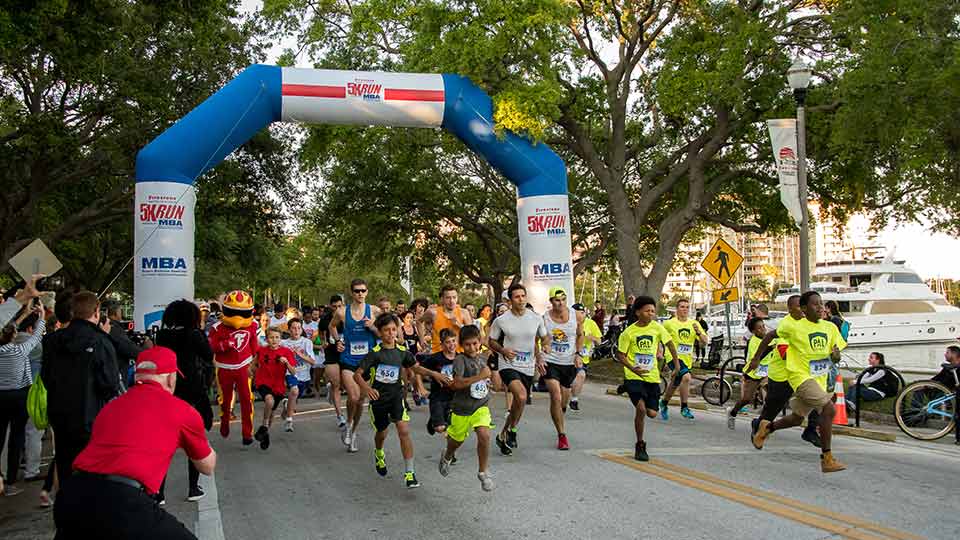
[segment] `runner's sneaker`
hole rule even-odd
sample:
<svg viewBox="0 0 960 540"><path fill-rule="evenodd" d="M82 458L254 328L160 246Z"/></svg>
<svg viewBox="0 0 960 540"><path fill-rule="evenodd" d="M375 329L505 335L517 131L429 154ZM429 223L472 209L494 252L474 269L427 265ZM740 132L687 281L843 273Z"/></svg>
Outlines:
<svg viewBox="0 0 960 540"><path fill-rule="evenodd" d="M264 436L268 433L268 429L266 425L261 425L255 433L254 435L254 439L259 442L263 440Z"/></svg>
<svg viewBox="0 0 960 540"><path fill-rule="evenodd" d="M264 450L268 449L270 445L270 439L269 432L265 431L261 440L260 441L260 447L263 451Z"/></svg>
<svg viewBox="0 0 960 540"><path fill-rule="evenodd" d="M448 476L452 462L452 460L446 460L445 452L441 452L439 467L439 471L441 475L445 477Z"/></svg>
<svg viewBox="0 0 960 540"><path fill-rule="evenodd" d="M288 432L292 432L294 431L293 424L293 418L287 418L285 421L285 431Z"/></svg>
<svg viewBox="0 0 960 540"><path fill-rule="evenodd" d="M222 437L223 438L228 438L229 436L230 429L229 422L225 422L221 420L220 426L219 430Z"/></svg>
<svg viewBox="0 0 960 540"><path fill-rule="evenodd" d="M165 506L166 503L165 498L166 497L158 496L155 499L158 505L161 506Z"/></svg>
<svg viewBox="0 0 960 540"><path fill-rule="evenodd" d="M511 448L517 448L518 446L517 433L516 428L513 428L507 432L507 442Z"/></svg>
<svg viewBox="0 0 960 540"><path fill-rule="evenodd" d="M494 488L494 484L488 473L484 472L480 472L478 475L478 479L480 480L482 489L485 491L492 491Z"/></svg>
<svg viewBox="0 0 960 540"><path fill-rule="evenodd" d="M695 418L694 416L688 407L682 407L681 410L681 416L688 419L692 419L691 420Z"/></svg>
<svg viewBox="0 0 960 540"><path fill-rule="evenodd" d="M387 469L385 461L385 454L384 450L380 449L375 449L375 465L377 473L384 478L387 474Z"/></svg>
<svg viewBox="0 0 960 540"><path fill-rule="evenodd" d="M352 435L351 430L349 426L345 426L345 429L342 429L340 435L341 441L344 445L350 447L352 440Z"/></svg>
<svg viewBox="0 0 960 540"><path fill-rule="evenodd" d="M343 416L344 415L337 415L337 421L338 429L342 432L346 430L347 425L346 420Z"/></svg>
<svg viewBox="0 0 960 540"><path fill-rule="evenodd" d="M831 451L827 451L821 454L821 470L825 473L837 472L845 470L846 466L834 458Z"/></svg>
<svg viewBox="0 0 960 540"><path fill-rule="evenodd" d="M188 496L186 499L189 502L195 502L205 497L205 494L202 489L198 486L190 488Z"/></svg>
<svg viewBox="0 0 960 540"><path fill-rule="evenodd" d="M808 442L817 448L821 448L822 442L816 426L807 426L802 433L801 437L803 440Z"/></svg>
<svg viewBox="0 0 960 540"><path fill-rule="evenodd" d="M11 497L19 494L23 492L23 489L15 485L6 485L3 494L6 496Z"/></svg>
<svg viewBox="0 0 960 540"><path fill-rule="evenodd" d="M735 430L736 417L731 415L733 411L733 407L729 407L725 409L725 413L727 417L727 427L731 430Z"/></svg>
<svg viewBox="0 0 960 540"><path fill-rule="evenodd" d="M568 440L566 434L559 434L558 439L557 450L569 450L570 448Z"/></svg>
<svg viewBox="0 0 960 540"><path fill-rule="evenodd" d="M254 439L248 439L244 438L243 440L242 438L242 445L244 446L248 446L254 443Z"/></svg>
<svg viewBox="0 0 960 540"><path fill-rule="evenodd" d="M507 441L503 440L502 433L496 436L495 439L497 445L502 455L507 456L512 455L512 451Z"/></svg>
<svg viewBox="0 0 960 540"><path fill-rule="evenodd" d="M574 411L580 411L578 399L574 398L572 398L569 403L569 405L570 409Z"/></svg>
<svg viewBox="0 0 960 540"><path fill-rule="evenodd" d="M649 461L649 457L646 450L646 446L645 442L636 442L635 449L635 454L634 458L638 461Z"/></svg>
<svg viewBox="0 0 960 540"><path fill-rule="evenodd" d="M287 419L287 409L289 400L286 397L281 400L280 406L279 406L281 410L281 418L285 420Z"/></svg>
<svg viewBox="0 0 960 540"><path fill-rule="evenodd" d="M668 408L668 404L664 401L660 399L659 406L659 412L662 420L667 421L669 418Z"/></svg>
<svg viewBox="0 0 960 540"><path fill-rule="evenodd" d="M359 448L358 447L358 439L359 439L356 435L354 433L348 448L348 452L353 453L354 453L358 452Z"/></svg>
<svg viewBox="0 0 960 540"><path fill-rule="evenodd" d="M762 418L759 423L751 438L753 446L758 450L762 449L765 441L770 436L769 427L771 422Z"/></svg>
<svg viewBox="0 0 960 540"><path fill-rule="evenodd" d="M419 488L421 485L417 479L414 472L410 472L406 472L404 476L405 478L405 484L408 489Z"/></svg>

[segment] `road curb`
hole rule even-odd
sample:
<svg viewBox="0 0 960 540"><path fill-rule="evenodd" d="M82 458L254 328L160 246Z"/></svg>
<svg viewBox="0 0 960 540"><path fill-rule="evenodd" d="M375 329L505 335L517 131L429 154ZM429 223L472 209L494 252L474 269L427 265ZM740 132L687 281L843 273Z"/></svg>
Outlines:
<svg viewBox="0 0 960 540"><path fill-rule="evenodd" d="M895 433L886 432L848 426L834 425L832 433L887 442L895 442L897 437Z"/></svg>
<svg viewBox="0 0 960 540"><path fill-rule="evenodd" d="M710 409L705 402L691 401L687 403L690 409L706 411ZM617 394L616 387L607 387L605 391L606 395L619 396L628 398L627 394ZM680 402L679 398L675 397L670 400L670 406L678 407L680 406Z"/></svg>

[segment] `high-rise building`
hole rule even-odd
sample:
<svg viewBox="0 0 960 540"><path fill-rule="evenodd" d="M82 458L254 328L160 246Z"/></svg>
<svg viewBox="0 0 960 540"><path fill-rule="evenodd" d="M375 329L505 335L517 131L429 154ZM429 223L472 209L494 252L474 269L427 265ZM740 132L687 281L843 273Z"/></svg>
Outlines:
<svg viewBox="0 0 960 540"><path fill-rule="evenodd" d="M855 214L844 224L839 224L829 217L820 213L820 205L813 201L809 206L812 219L815 223L815 262L820 263L853 260L869 260L883 258L887 252L887 248L880 243L877 231L871 230L869 217L862 214Z"/></svg>

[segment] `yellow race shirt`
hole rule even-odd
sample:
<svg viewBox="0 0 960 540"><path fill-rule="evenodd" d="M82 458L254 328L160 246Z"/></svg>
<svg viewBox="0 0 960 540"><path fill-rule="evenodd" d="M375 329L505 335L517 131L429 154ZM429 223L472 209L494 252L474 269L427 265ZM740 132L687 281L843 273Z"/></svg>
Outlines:
<svg viewBox="0 0 960 540"><path fill-rule="evenodd" d="M593 342L587 339L586 336L591 336L602 340L602 333L596 322L589 318L585 318L582 326L585 338L583 341L583 346L580 352L582 360L584 364L589 364L595 346Z"/></svg>
<svg viewBox="0 0 960 540"><path fill-rule="evenodd" d="M639 380L659 384L661 379L657 362L657 352L660 345L674 341L669 332L659 323L653 320L645 326L640 326L636 323L632 324L625 330L621 334L618 341L618 350L626 356L627 360L635 366L649 370L645 375L640 376L624 366L624 377L628 380Z"/></svg>
<svg viewBox="0 0 960 540"><path fill-rule="evenodd" d="M825 389L832 364L830 355L834 347L842 351L847 345L834 324L821 318L816 324L805 318L785 326L777 327L777 335L790 345L786 364L789 385L795 390L806 380L813 379Z"/></svg>
<svg viewBox="0 0 960 540"><path fill-rule="evenodd" d="M786 366L787 360L781 356L780 357L779 350L775 357L771 358L768 368L768 380L778 382L786 382L788 378L787 370ZM798 321L788 314L779 323L777 330L779 335L779 330L797 322ZM787 344L787 359L790 355L790 348L784 339L778 338L771 342L770 347L777 347L782 344ZM748 357L748 361L752 359L752 357Z"/></svg>
<svg viewBox="0 0 960 540"><path fill-rule="evenodd" d="M670 334L675 344L680 361L689 369L692 369L694 345L698 337L695 326L699 327L699 323L695 320L691 319L682 322L674 317L664 322L663 326Z"/></svg>
<svg viewBox="0 0 960 540"><path fill-rule="evenodd" d="M778 359L783 363L776 346L776 339L771 344L770 352L761 360L759 365L755 370L745 373L749 377L756 379L761 379L769 376L770 365L773 360ZM747 365L749 365L758 349L762 339L752 335L748 343L747 352Z"/></svg>

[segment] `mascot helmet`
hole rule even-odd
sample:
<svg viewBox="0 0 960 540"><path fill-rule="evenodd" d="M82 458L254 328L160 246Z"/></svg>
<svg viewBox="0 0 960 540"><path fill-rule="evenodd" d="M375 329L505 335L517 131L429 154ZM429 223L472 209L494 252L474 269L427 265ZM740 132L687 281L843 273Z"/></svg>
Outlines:
<svg viewBox="0 0 960 540"><path fill-rule="evenodd" d="M225 298L223 304L223 316L221 321L228 326L238 329L249 327L253 321L253 310L254 306L252 296L244 291L240 290L235 290L228 293Z"/></svg>

